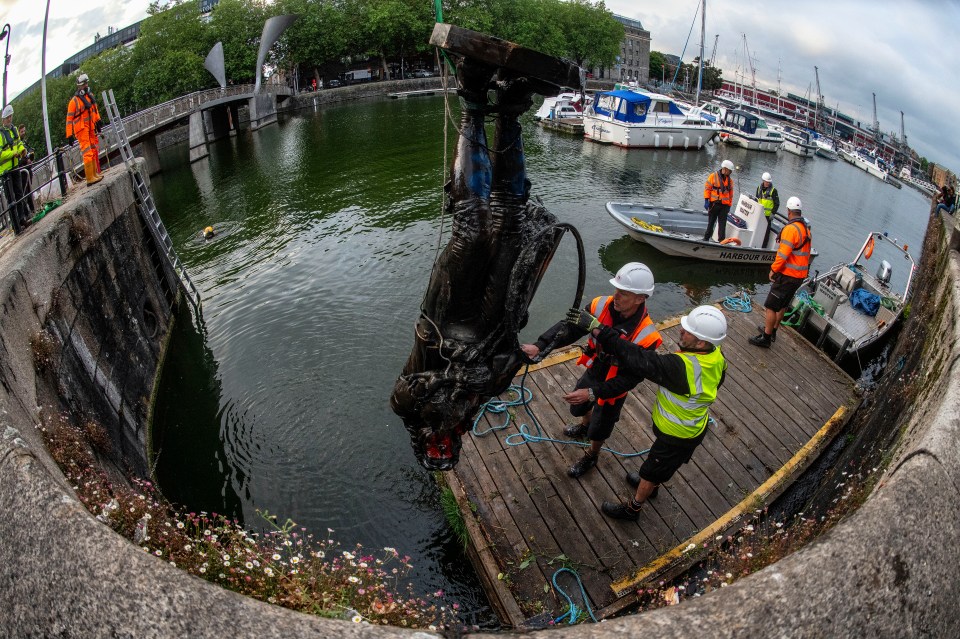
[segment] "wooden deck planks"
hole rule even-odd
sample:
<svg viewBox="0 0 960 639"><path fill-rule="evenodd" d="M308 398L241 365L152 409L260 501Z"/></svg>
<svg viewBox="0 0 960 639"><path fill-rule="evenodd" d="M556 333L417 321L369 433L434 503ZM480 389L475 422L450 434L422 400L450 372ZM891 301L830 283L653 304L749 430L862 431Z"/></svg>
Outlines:
<svg viewBox="0 0 960 639"><path fill-rule="evenodd" d="M786 464L796 464L795 455L839 408L852 400L852 380L790 329L782 329L772 349L760 349L747 343L763 319L762 308L747 314L726 312L729 334L722 347L728 363L727 378L710 413L716 420L693 457L643 510L638 523L611 520L600 513L601 502L628 498L634 493L624 476L641 465L643 457L620 457L604 451L596 468L577 480L567 476L567 471L583 454L584 447L546 441L510 446L503 439L524 422L533 432L534 422L518 407L510 428L480 437L466 435L460 465L453 471L475 509L477 521L487 539L471 540L472 545L489 544L519 609L531 616L543 610L555 616L564 611L559 596L543 590L562 563L577 569L594 609L618 605L611 585L714 524ZM563 428L575 419L561 396L572 390L583 371L572 358L560 359L529 373L523 381L533 393L531 407L547 437L564 440ZM651 413L656 387L644 382L627 397L620 421L605 446L621 452L645 451L652 443ZM679 333L675 320L660 327L665 340L663 351L674 351ZM503 422L505 415L486 415L480 422L481 429ZM493 571L489 560L481 570ZM498 575L487 575L485 584Z"/></svg>

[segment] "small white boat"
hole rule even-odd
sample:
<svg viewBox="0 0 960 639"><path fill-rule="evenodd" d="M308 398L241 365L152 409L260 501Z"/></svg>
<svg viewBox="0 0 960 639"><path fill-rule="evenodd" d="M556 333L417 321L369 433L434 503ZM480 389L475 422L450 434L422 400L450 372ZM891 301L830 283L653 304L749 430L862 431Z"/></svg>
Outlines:
<svg viewBox="0 0 960 639"><path fill-rule="evenodd" d="M537 111L534 115L534 119L538 121L546 119L571 118L577 118L582 116L582 108L580 102L580 95L573 92L563 92L555 96L549 97L545 97L543 102Z"/></svg>
<svg viewBox="0 0 960 639"><path fill-rule="evenodd" d="M862 149L852 150L848 148L841 148L840 153L844 159L877 178L898 188L902 188L902 184L890 175L889 168L884 161L873 152Z"/></svg>
<svg viewBox="0 0 960 639"><path fill-rule="evenodd" d="M775 259L778 246L776 238L787 220L777 213L772 219L772 227L765 246L763 242L767 223L762 205L741 193L737 206L729 212L724 243L717 243L718 234L716 228L710 241L702 239L707 228L708 218L706 211L620 202L608 202L605 207L610 216L623 226L632 239L645 243L666 254L716 262L769 266Z"/></svg>
<svg viewBox="0 0 960 639"><path fill-rule="evenodd" d="M804 130L784 126L781 130L783 137L783 150L790 153L803 157L815 157L818 148L817 144L812 139L810 133Z"/></svg>
<svg viewBox="0 0 960 639"><path fill-rule="evenodd" d="M901 170L899 177L901 181L921 192L931 197L936 195L939 191L938 187L929 181L914 177L909 167L905 166Z"/></svg>
<svg viewBox="0 0 960 639"><path fill-rule="evenodd" d="M593 141L631 148L701 149L719 133L719 127L698 115L688 115L668 96L636 90L617 89L613 91L598 93L595 97L594 104L583 110L584 136Z"/></svg>
<svg viewBox="0 0 960 639"><path fill-rule="evenodd" d="M803 284L794 299L794 306L790 313L798 331L811 335L817 347L831 353L836 361L857 353L881 339L899 320L908 301L916 265L906 246L882 233L872 231L852 262L843 262ZM893 265L884 256L908 268L903 287L892 287ZM865 263L877 249L879 261L876 273L870 273Z"/></svg>
<svg viewBox="0 0 960 639"><path fill-rule="evenodd" d="M736 145L751 150L775 152L781 148L783 141L781 133L770 129L762 117L739 109L727 110L721 126L720 139L729 144Z"/></svg>
<svg viewBox="0 0 960 639"><path fill-rule="evenodd" d="M817 146L816 155L835 161L839 159L833 140L829 138L821 136L817 136L814 141Z"/></svg>

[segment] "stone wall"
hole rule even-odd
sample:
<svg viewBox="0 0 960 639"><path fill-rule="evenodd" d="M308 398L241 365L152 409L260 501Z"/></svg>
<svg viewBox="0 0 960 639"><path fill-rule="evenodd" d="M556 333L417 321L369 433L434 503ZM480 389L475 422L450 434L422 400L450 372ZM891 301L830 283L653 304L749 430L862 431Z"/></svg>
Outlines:
<svg viewBox="0 0 960 639"><path fill-rule="evenodd" d="M63 207L0 254L0 637L431 637L437 635L307 616L239 596L190 576L145 553L93 518L78 502L44 448L36 428L44 406L90 413L109 427L119 449L132 457L129 466L142 471L146 404L171 317L163 306L168 297L133 208L128 176L115 168L100 187L73 194ZM960 636L960 616L953 613L960 590L954 571L960 560L957 528L960 521L959 371L957 367L960 264L941 225L931 225L922 268L924 277L898 348L915 354L900 375L891 375L877 393L895 393L898 384L912 387L916 404L904 413L903 436L883 479L863 507L816 542L771 567L705 597L638 616L544 632L581 637L709 637L764 636L819 637ZM36 357L31 337L45 331L55 348L41 349L49 361Z"/></svg>

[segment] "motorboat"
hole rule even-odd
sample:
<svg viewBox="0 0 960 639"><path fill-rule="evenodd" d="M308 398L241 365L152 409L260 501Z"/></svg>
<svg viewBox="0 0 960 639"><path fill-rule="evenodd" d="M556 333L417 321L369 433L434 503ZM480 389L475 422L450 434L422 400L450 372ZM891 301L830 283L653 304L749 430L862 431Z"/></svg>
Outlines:
<svg viewBox="0 0 960 639"><path fill-rule="evenodd" d="M630 238L649 245L665 254L709 261L761 266L770 266L774 261L778 250L777 237L788 220L778 213L770 217L771 230L764 244L767 221L761 204L741 193L737 206L728 215L725 240L718 243L718 232L716 228L710 240L703 239L708 223L707 212L701 210L619 202L606 202L607 213L625 228ZM814 250L811 259L817 254Z"/></svg>
<svg viewBox="0 0 960 639"><path fill-rule="evenodd" d="M546 119L571 118L577 118L582 116L581 96L577 93L571 92L563 92L555 96L549 97L545 97L543 102L534 115L534 119L538 121Z"/></svg>
<svg viewBox="0 0 960 639"><path fill-rule="evenodd" d="M739 109L727 110L722 123L720 137L726 143L739 146L751 150L775 152L781 148L783 141L782 134L768 127L766 121L758 115Z"/></svg>
<svg viewBox="0 0 960 639"><path fill-rule="evenodd" d="M778 128L783 137L783 150L790 153L803 157L815 157L818 147L808 131L787 126Z"/></svg>
<svg viewBox="0 0 960 639"><path fill-rule="evenodd" d="M637 89L620 89L596 94L593 104L584 110L584 136L593 141L631 148L701 149L719 133L717 125L697 115L687 115L672 98L661 94L644 92Z"/></svg>
<svg viewBox="0 0 960 639"><path fill-rule="evenodd" d="M899 181L891 177L889 168L886 164L875 152L862 149L852 149L849 147L841 147L840 154L844 159L873 176L898 188L903 188Z"/></svg>
<svg viewBox="0 0 960 639"><path fill-rule="evenodd" d="M836 150L833 140L830 138L822 136L817 136L814 141L817 146L816 155L832 161L839 160L839 156Z"/></svg>
<svg viewBox="0 0 960 639"><path fill-rule="evenodd" d="M916 265L906 246L882 232L871 232L852 261L839 264L803 284L794 297L794 304L787 317L798 331L811 337L817 347L833 355L836 361L855 355L883 338L901 317L909 298ZM907 269L901 286L892 284L893 265L886 257L903 265ZM876 249L880 259L876 271L871 273L866 263L873 255Z"/></svg>

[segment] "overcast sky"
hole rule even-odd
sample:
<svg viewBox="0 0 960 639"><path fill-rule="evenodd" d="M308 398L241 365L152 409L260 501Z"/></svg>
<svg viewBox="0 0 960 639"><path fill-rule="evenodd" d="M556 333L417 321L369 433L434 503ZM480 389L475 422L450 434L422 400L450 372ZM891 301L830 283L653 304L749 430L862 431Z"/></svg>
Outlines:
<svg viewBox="0 0 960 639"><path fill-rule="evenodd" d="M872 121L872 92L877 94L878 116L883 132L900 132L900 110L904 111L907 141L922 155L960 174L960 69L960 0L707 0L706 56L712 51L715 34L719 34L716 63L730 80L738 67L744 68L743 37L746 33L759 88L776 88L779 62L784 90L805 96L814 79L814 66L819 67L821 89L827 103L867 125ZM145 17L149 0L51 0L47 53L47 70L93 42L94 34L106 35L109 26L121 28ZM45 5L43 0L0 0L0 24L9 23L12 29L7 87L9 99L40 78L40 51ZM640 20L651 35L651 49L680 55L700 0L606 0L607 7L615 13ZM683 60L691 61L699 44L699 17Z"/></svg>

